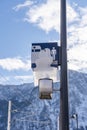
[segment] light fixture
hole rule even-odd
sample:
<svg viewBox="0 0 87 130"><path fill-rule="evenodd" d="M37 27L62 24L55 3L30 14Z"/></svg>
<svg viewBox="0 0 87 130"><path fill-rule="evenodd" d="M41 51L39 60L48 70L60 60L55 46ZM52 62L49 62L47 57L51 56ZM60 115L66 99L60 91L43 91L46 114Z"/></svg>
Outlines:
<svg viewBox="0 0 87 130"><path fill-rule="evenodd" d="M40 99L52 99L53 85L53 80L48 78L42 78L44 79L39 79L39 95Z"/></svg>

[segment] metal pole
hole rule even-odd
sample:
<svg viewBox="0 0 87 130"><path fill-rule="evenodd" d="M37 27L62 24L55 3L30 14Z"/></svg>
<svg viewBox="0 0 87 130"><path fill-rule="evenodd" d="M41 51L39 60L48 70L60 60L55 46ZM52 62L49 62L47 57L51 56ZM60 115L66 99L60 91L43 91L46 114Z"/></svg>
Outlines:
<svg viewBox="0 0 87 130"><path fill-rule="evenodd" d="M61 5L61 29L60 31L61 35L60 33L61 51L61 65L60 80L60 90L61 88L60 95L60 120L59 118L60 123L59 130L69 130L69 117L68 102L68 89L67 74L67 38L66 23L66 0L60 0L61 2L60 1Z"/></svg>
<svg viewBox="0 0 87 130"><path fill-rule="evenodd" d="M8 119L7 126L7 130L10 130L11 124L11 101L9 101L8 106Z"/></svg>

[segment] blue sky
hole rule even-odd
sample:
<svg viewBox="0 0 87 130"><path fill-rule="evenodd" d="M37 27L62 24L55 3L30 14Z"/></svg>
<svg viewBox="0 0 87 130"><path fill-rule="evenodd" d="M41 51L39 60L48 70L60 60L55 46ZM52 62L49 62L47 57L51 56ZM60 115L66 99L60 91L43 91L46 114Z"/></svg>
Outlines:
<svg viewBox="0 0 87 130"><path fill-rule="evenodd" d="M0 3L0 83L3 84L19 84L25 82L31 82L33 81L33 77L32 72L30 66L31 47L31 43L38 42L40 42L59 41L59 31L60 26L59 19L59 13L57 12L60 12L59 5L59 0L42 0L30 0L12 0L5 1L7 0L1 0ZM87 53L86 51L87 47L87 35L86 37L87 31L87 1L85 0L67 0L67 6L68 26L68 47L69 51L68 53L70 62L69 65L69 69L73 69L77 71L85 72L87 73L86 64L87 66L87 57L86 59Z"/></svg>

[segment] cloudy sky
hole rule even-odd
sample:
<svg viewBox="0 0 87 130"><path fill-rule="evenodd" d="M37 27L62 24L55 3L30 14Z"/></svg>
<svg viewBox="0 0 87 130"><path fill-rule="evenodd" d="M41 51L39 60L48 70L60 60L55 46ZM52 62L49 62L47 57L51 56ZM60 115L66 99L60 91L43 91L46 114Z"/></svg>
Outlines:
<svg viewBox="0 0 87 130"><path fill-rule="evenodd" d="M30 67L31 61L31 43L39 42L43 42L56 41L60 42L59 33L60 35L60 0L0 0L0 84L18 84L26 82L32 82L33 80L32 72ZM68 43L67 47L68 51L68 68L74 70L82 72L87 73L87 0L67 0L67 32L68 40L67 38Z"/></svg>

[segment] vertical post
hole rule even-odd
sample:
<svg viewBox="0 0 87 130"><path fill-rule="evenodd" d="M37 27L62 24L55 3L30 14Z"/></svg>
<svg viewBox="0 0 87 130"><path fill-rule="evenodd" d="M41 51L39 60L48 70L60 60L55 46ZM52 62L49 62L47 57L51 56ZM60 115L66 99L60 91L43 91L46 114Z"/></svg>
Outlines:
<svg viewBox="0 0 87 130"><path fill-rule="evenodd" d="M59 117L58 115L57 122L57 130L59 130Z"/></svg>
<svg viewBox="0 0 87 130"><path fill-rule="evenodd" d="M61 6L61 23L60 34L60 38L61 42L60 40L61 46L61 65L60 80L60 90L61 88L60 95L60 120L59 118L60 124L59 129L62 130L69 130L69 117L68 102L68 89L67 74L67 38L66 23L66 0L60 0Z"/></svg>
<svg viewBox="0 0 87 130"><path fill-rule="evenodd" d="M9 101L8 106L8 119L7 126L7 130L10 130L11 124L11 101Z"/></svg>
<svg viewBox="0 0 87 130"><path fill-rule="evenodd" d="M77 130L78 130L78 114L76 114L76 118L77 126Z"/></svg>

